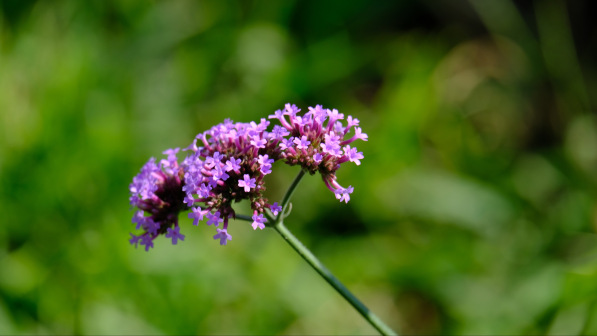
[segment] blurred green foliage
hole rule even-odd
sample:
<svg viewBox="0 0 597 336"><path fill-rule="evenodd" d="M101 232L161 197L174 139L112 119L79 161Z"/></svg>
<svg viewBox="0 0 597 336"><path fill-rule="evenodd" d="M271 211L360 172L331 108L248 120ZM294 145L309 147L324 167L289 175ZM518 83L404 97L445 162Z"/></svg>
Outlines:
<svg viewBox="0 0 597 336"><path fill-rule="evenodd" d="M361 166L350 165L339 171L339 183L356 187L350 204L339 204L317 177L306 178L298 188L287 224L366 305L400 332L411 334L597 334L597 121L595 114L597 31L592 21L595 5L588 1L379 1L69 1L1 0L0 15L0 334L372 334L373 330L271 230L254 232L246 222L231 223L232 242L224 248L212 240L213 229L181 219L186 240L175 247L163 238L149 254L128 244L132 213L128 205L128 184L147 159L170 147L186 147L196 134L227 118L245 122L265 117L289 101L303 108L320 103L359 118L370 140L357 146L366 155ZM271 199L280 198L297 170L280 166L268 182Z"/></svg>

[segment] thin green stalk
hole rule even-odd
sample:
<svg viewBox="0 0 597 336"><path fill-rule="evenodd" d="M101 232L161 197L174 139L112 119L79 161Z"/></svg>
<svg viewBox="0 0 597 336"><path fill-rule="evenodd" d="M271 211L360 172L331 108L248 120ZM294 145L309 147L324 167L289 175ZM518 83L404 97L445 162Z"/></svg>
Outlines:
<svg viewBox="0 0 597 336"><path fill-rule="evenodd" d="M283 222L290 199L293 193L305 173L302 169L292 183L286 193L281 204L282 210L274 219L266 212L265 214L268 219L267 225L273 227L296 252L319 274L342 296L377 330L383 335L398 335L394 331L372 312L342 284L315 256L312 252L308 249L284 226ZM243 215L236 215L236 218L241 220L252 221L251 217Z"/></svg>
<svg viewBox="0 0 597 336"><path fill-rule="evenodd" d="M319 261L284 225L282 221L277 221L273 226L276 230L294 250L298 252L301 257L306 261L341 295L378 331L383 335L396 335L396 333L371 311L357 298Z"/></svg>
<svg viewBox="0 0 597 336"><path fill-rule="evenodd" d="M344 286L318 259L314 256L312 252L303 245L283 224L284 215L290 199L296 187L304 175L304 171L302 169L287 191L284 197L281 205L283 210L279 213L273 223L274 228L294 250L298 252L301 257L318 273L343 297L377 330L383 335L396 335L396 333L371 311Z"/></svg>
<svg viewBox="0 0 597 336"><path fill-rule="evenodd" d="M244 215L240 214L236 214L235 217L236 220L242 220L252 222L253 220L251 216Z"/></svg>
<svg viewBox="0 0 597 336"><path fill-rule="evenodd" d="M297 176L295 178L285 194L281 204L282 210L278 215L275 221L279 221L283 218L283 214L285 214L291 197L302 178L305 174L305 171L301 169Z"/></svg>

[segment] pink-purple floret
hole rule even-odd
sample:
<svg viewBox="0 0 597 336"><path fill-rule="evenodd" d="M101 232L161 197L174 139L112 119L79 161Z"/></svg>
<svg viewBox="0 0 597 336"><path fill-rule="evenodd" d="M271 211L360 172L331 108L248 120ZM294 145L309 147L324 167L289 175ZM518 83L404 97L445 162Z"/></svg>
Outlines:
<svg viewBox="0 0 597 336"><path fill-rule="evenodd" d="M340 202L348 202L353 191L352 185L344 189L336 180L336 172L344 162L353 162L359 166L364 154L348 144L358 139L367 141L367 134L361 132L358 119L348 116L344 125L341 121L345 117L335 109L325 109L320 105L309 107L309 111L300 116L296 105L286 104L284 110L278 110L268 119L277 119L280 124L267 131L270 121L262 118L259 123L235 123L228 119L205 132L198 134L192 143L184 150L189 153L180 164L177 157L180 148L168 149L162 153L168 157L157 164L153 157L146 163L130 185L130 204L137 209L131 221L144 232L139 235L131 234L130 244L145 246L146 251L153 246L153 240L162 233L175 244L186 237L180 233L178 215L181 211L192 210L188 215L195 225L206 217L208 225L214 224L218 229L214 238L224 245L232 238L228 231L229 218L236 218L231 204L247 198L250 202L253 213L252 229L263 229L267 222L264 213L267 208L275 217L282 209L277 202L271 203L263 196L265 189L264 177L272 172L272 164L279 160L290 165L300 165L304 170L312 175L319 172L325 184Z"/></svg>

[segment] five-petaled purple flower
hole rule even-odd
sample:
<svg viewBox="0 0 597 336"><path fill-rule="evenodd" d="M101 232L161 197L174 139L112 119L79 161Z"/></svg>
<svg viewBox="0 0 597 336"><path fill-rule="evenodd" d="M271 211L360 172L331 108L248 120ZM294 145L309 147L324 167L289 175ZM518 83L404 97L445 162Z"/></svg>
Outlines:
<svg viewBox="0 0 597 336"><path fill-rule="evenodd" d="M299 138L295 138L293 142L295 143L297 148L300 149L307 149L311 142L308 140L307 136L303 135L299 140Z"/></svg>
<svg viewBox="0 0 597 336"><path fill-rule="evenodd" d="M216 239L220 239L220 245L226 245L228 240L232 240L232 239L231 235L228 234L227 229L219 229L218 227L217 232L217 234L212 238Z"/></svg>
<svg viewBox="0 0 597 336"><path fill-rule="evenodd" d="M206 217L208 218L207 225L215 224L213 225L218 227L219 223L223 222L223 220L224 219L220 218L220 214L219 211L217 211L213 214L207 214Z"/></svg>
<svg viewBox="0 0 597 336"><path fill-rule="evenodd" d="M261 229L261 230L265 228L265 222L267 221L264 216L263 214L257 214L257 212L255 211L252 217L253 221L252 226L255 231L257 228Z"/></svg>
<svg viewBox="0 0 597 336"><path fill-rule="evenodd" d="M207 210L201 210L201 208L199 207L194 207L190 209L192 210L188 215L189 218L194 218L193 225L198 225L198 221L203 220L204 215L205 215L210 212Z"/></svg>
<svg viewBox="0 0 597 336"><path fill-rule="evenodd" d="M172 244L175 245L176 245L178 240L181 239L179 240L183 241L185 237L185 235L180 234L178 225L173 228L168 228L165 236L172 239Z"/></svg>
<svg viewBox="0 0 597 336"><path fill-rule="evenodd" d="M238 186L241 187L243 187L245 192L249 192L251 188L255 188L255 180L254 178L250 178L248 174L244 174L244 176L243 180L239 180L238 182Z"/></svg>
<svg viewBox="0 0 597 336"><path fill-rule="evenodd" d="M278 206L278 202L274 202L271 206L270 204L270 210L271 210L273 215L276 216L277 216L280 211L282 211L282 208L279 204Z"/></svg>

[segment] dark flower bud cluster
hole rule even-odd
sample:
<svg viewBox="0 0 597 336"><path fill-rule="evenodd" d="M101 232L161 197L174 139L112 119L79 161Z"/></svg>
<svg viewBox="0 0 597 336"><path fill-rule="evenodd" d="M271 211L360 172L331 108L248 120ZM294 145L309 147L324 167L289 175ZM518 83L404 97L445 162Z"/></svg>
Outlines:
<svg viewBox="0 0 597 336"><path fill-rule="evenodd" d="M215 225L217 233L214 237L224 246L232 238L228 231L229 218L236 218L231 204L245 199L249 200L253 211L252 229L264 229L266 221L264 214L267 208L275 217L281 209L277 202L269 203L263 194L265 190L264 177L271 173L274 162L280 160L290 165L298 165L311 174L320 173L326 185L340 201L348 202L353 191L352 185L346 188L337 183L335 173L342 163L350 161L359 165L364 155L349 144L358 139L367 141L367 135L361 132L358 120L348 116L346 125L341 122L345 116L336 110L323 109L319 104L300 117L300 110L294 105L286 104L285 109L276 111L269 119L278 119L281 125L275 125L269 130L270 121L263 119L258 123L235 123L228 119L205 132L197 135L191 145L183 150L189 153L179 165L177 158L178 148L165 151L167 158L160 161L158 166L153 158L143 167L130 186L130 201L132 206L139 209L133 217L133 222L144 232L139 235L131 234L131 245L144 245L146 250L153 247L153 240L162 233L175 244L186 237L179 232L178 215L181 211L191 210L188 215L196 226L202 219L207 219L207 225Z"/></svg>

